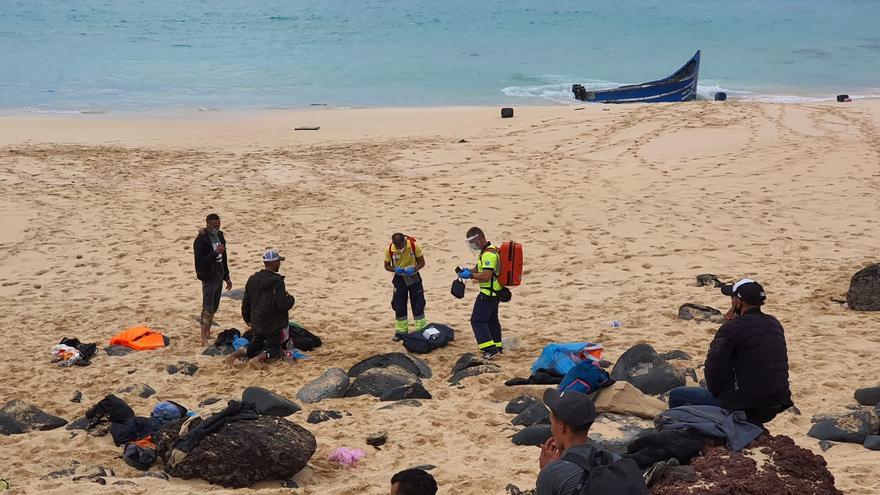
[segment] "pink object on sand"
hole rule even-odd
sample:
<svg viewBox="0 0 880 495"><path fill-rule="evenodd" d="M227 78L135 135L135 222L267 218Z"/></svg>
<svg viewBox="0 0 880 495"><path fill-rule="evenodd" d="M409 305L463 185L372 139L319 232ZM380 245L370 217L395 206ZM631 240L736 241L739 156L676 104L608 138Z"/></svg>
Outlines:
<svg viewBox="0 0 880 495"><path fill-rule="evenodd" d="M365 455L364 451L360 449L352 449L345 447L341 447L336 449L327 459L331 461L335 461L347 466L354 467L356 466L358 460L364 457Z"/></svg>

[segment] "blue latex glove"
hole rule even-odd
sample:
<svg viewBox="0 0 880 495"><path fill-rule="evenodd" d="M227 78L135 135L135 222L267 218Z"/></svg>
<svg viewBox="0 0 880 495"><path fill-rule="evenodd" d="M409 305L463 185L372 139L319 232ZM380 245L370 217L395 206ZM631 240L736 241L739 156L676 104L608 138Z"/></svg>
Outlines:
<svg viewBox="0 0 880 495"><path fill-rule="evenodd" d="M409 266L411 267L407 267L404 271L407 276L411 276L415 274L417 272L416 271L415 267Z"/></svg>
<svg viewBox="0 0 880 495"><path fill-rule="evenodd" d="M395 274L401 276L405 274L405 270L404 269L400 267L396 267L395 270Z"/></svg>
<svg viewBox="0 0 880 495"><path fill-rule="evenodd" d="M458 275L461 279L469 279L472 277L472 273L468 268L464 268Z"/></svg>

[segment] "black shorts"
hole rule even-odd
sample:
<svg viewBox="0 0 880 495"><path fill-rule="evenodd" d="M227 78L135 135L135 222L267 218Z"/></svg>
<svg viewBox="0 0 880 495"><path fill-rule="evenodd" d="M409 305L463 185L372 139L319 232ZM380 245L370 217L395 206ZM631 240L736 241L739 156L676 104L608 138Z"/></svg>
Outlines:
<svg viewBox="0 0 880 495"><path fill-rule="evenodd" d="M281 352L280 331L276 331L269 334L259 334L255 335L254 340L246 347L247 358L251 359L262 353L267 353L269 359L273 359L281 356Z"/></svg>

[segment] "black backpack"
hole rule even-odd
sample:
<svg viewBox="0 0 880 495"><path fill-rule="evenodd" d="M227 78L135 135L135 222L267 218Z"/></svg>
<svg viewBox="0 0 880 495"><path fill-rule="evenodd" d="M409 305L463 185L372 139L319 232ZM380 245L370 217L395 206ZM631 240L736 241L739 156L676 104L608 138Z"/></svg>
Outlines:
<svg viewBox="0 0 880 495"><path fill-rule="evenodd" d="M454 330L446 325L432 323L426 326L425 329L434 328L440 332L427 339L423 334L424 330L401 335L404 347L410 352L415 353L428 353L437 348L445 347L450 342L454 340Z"/></svg>
<svg viewBox="0 0 880 495"><path fill-rule="evenodd" d="M602 450L594 449L589 459L579 454L570 452L561 459L574 463L584 469L584 473L574 493L581 495L649 495L648 489L641 471L632 459L621 459L615 460L611 454Z"/></svg>

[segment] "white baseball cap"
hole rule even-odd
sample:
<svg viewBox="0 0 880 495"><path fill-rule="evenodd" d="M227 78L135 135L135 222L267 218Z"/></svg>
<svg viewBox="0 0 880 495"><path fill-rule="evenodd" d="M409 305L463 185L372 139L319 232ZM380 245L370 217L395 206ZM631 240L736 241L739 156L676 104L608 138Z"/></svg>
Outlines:
<svg viewBox="0 0 880 495"><path fill-rule="evenodd" d="M263 255L262 260L265 262L270 262L283 261L286 259L282 256L281 256L275 248L269 248Z"/></svg>

